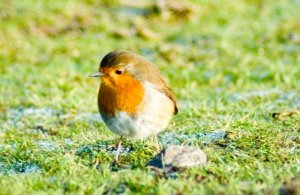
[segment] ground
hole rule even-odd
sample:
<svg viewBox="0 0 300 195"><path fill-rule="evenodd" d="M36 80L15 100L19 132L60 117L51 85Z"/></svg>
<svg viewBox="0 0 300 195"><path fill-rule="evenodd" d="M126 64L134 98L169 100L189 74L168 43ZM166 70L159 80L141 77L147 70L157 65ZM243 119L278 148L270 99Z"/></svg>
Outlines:
<svg viewBox="0 0 300 195"><path fill-rule="evenodd" d="M235 194L272 194L284 191L290 182L300 180L300 22L299 1L292 0L271 1L267 0L213 1L196 0L168 2L164 5L154 5L153 1L141 1L136 5L130 0L98 1L91 0L71 1L1 0L0 5L0 188L0 194L61 194L65 193L92 194L109 193L176 194L220 194L224 193ZM171 144L181 144L197 146L205 151L209 161L207 165L177 172L163 176L146 169L145 165L156 153L153 140L126 140L121 157L122 164L132 165L130 169L110 169L118 137L106 128L97 111L96 101L100 80L88 78L89 74L97 70L100 60L105 54L114 49L127 49L137 52L158 66L165 75L178 100L179 112L173 119L167 130L158 136L162 147Z"/></svg>

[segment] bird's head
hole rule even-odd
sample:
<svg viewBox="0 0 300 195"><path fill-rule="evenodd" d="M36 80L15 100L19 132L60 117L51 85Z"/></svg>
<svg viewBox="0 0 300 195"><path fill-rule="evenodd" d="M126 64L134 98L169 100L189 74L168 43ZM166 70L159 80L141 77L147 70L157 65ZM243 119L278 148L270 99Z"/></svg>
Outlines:
<svg viewBox="0 0 300 195"><path fill-rule="evenodd" d="M130 80L142 81L146 79L150 75L156 72L156 68L142 57L132 52L124 50L118 50L109 53L105 55L100 64L99 70L96 72L90 75L90 77L101 77L103 83L110 85L115 85L115 86Z"/></svg>

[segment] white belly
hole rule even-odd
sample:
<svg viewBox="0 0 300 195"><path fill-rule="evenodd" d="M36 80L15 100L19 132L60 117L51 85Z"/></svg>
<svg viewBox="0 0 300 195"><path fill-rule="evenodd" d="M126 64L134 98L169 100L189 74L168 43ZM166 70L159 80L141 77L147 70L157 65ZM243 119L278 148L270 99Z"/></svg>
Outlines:
<svg viewBox="0 0 300 195"><path fill-rule="evenodd" d="M118 134L127 137L140 138L144 138L150 135L156 134L166 128L172 117L174 110L174 105L172 101L167 96L155 89L155 87L151 83L147 82L144 85L145 92L145 96L142 102L143 105L142 110L137 116L131 116L124 112L118 112L115 117L109 117L102 114L101 115L104 121L109 128L109 129Z"/></svg>

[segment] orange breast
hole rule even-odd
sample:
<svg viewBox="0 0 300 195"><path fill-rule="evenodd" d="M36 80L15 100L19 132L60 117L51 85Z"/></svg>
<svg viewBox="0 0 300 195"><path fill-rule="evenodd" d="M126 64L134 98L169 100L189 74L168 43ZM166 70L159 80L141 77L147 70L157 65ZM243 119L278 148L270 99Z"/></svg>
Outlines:
<svg viewBox="0 0 300 195"><path fill-rule="evenodd" d="M143 87L140 82L129 76L123 76L122 79L118 79L115 83L110 82L109 79L105 80L104 78L101 84L99 93L98 98L98 102L99 110L109 116L113 116L117 111L123 111L128 113L132 115L136 114L141 107L141 103L143 99L144 95L144 91Z"/></svg>

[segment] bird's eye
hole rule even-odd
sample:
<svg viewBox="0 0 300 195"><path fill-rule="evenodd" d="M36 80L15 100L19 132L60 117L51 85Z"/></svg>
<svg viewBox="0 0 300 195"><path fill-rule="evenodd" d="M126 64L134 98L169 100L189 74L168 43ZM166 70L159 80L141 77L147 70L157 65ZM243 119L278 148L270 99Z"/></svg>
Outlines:
<svg viewBox="0 0 300 195"><path fill-rule="evenodd" d="M115 73L118 74L122 74L122 70L116 70Z"/></svg>

